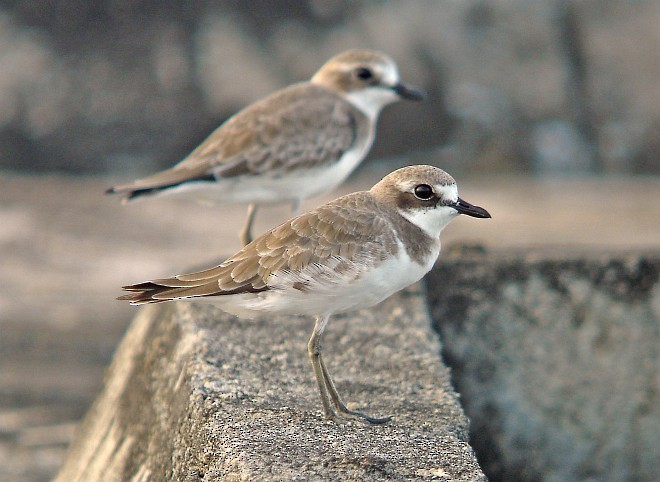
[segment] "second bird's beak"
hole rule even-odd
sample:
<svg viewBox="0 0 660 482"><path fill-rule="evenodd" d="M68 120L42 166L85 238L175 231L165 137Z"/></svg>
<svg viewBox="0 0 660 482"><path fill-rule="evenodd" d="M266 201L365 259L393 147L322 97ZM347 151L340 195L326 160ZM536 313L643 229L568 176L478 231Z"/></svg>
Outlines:
<svg viewBox="0 0 660 482"><path fill-rule="evenodd" d="M426 95L423 91L413 88L405 86L404 84L398 83L391 88L396 94L402 98L409 100L420 101L425 99Z"/></svg>
<svg viewBox="0 0 660 482"><path fill-rule="evenodd" d="M460 198L458 198L457 202L452 206L461 214L465 214L473 217L480 218L491 218L491 215L485 209L478 206L473 205L465 201Z"/></svg>

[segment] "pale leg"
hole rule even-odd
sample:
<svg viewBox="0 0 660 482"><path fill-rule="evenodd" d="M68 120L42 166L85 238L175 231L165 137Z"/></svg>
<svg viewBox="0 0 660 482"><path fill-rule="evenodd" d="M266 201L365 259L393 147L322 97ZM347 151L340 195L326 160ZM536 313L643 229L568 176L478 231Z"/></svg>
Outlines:
<svg viewBox="0 0 660 482"><path fill-rule="evenodd" d="M322 403L324 408L326 418L340 423L342 422L342 416L346 418L360 418L372 423L377 424L384 423L390 420L390 417L378 418L372 417L362 413L354 411L348 409L337 391L323 360L321 353L321 337L330 316L324 316L317 318L313 333L308 344L308 351L318 384Z"/></svg>
<svg viewBox="0 0 660 482"><path fill-rule="evenodd" d="M249 244L253 239L251 232L257 209L256 204L252 203L248 205L247 216L246 222L242 230L239 235L242 244L245 245Z"/></svg>
<svg viewBox="0 0 660 482"><path fill-rule="evenodd" d="M373 417L366 414L348 409L342 400L326 367L322 357L320 357L320 362L325 381L328 389L328 392L339 413L345 416L355 418L361 418L373 424L381 424L387 422L392 419L389 416L380 418L378 417Z"/></svg>
<svg viewBox="0 0 660 482"><path fill-rule="evenodd" d="M301 199L296 199L292 201L291 205L291 209L290 213L291 217L297 216L300 212Z"/></svg>

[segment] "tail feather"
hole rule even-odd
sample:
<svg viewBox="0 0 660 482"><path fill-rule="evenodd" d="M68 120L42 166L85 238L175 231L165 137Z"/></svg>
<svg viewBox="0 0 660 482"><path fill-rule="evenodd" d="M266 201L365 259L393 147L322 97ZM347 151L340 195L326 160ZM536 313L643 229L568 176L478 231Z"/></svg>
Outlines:
<svg viewBox="0 0 660 482"><path fill-rule="evenodd" d="M145 181L136 181L135 183L110 187L104 192L107 194L124 194L127 202L139 197L157 194L182 185L190 183L207 182L215 182L217 178L212 174L204 174L191 178L187 178L170 182L155 182L149 183Z"/></svg>
<svg viewBox="0 0 660 482"><path fill-rule="evenodd" d="M139 283L139 284L121 287L126 291L131 292L116 298L119 300L128 301L133 305L138 305L168 301L168 299L157 299L156 296L172 288L149 282Z"/></svg>
<svg viewBox="0 0 660 482"><path fill-rule="evenodd" d="M157 194L165 191L171 188L177 186L175 185L161 187L129 190L125 189L119 189L114 187L110 188L105 191L106 194L124 194L123 201L128 202L144 196L148 196Z"/></svg>
<svg viewBox="0 0 660 482"><path fill-rule="evenodd" d="M208 280L192 285L188 282L179 282L183 285L176 286L176 279L169 279L163 280L164 284L157 282L150 281L122 287L122 289L130 292L117 298L122 301L128 301L133 305L139 305L153 303L157 303L182 299L201 298L215 296L221 296L237 294L259 293L268 290L268 287L255 287L249 284L230 290L224 290L220 288L218 282L214 280L209 282Z"/></svg>

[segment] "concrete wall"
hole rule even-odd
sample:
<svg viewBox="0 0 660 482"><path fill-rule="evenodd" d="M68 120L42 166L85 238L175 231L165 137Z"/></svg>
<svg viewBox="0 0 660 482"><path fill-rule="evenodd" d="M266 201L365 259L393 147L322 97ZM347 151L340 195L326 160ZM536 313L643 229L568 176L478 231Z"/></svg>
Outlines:
<svg viewBox="0 0 660 482"><path fill-rule="evenodd" d="M658 393L658 356L660 321L659 254L571 254L538 250L525 253L471 253L443 259L427 278L433 321L443 340L443 355L452 370L452 379L461 397L462 404L471 420L471 439L485 472L492 481L648 481L657 480L660 439L660 417Z"/></svg>
<svg viewBox="0 0 660 482"><path fill-rule="evenodd" d="M418 285L393 297L375 309L332 318L324 340L324 356L345 399L368 413L393 415L392 421L376 427L360 422L339 425L325 421L305 346L314 323L304 318L265 318L244 323L209 306L176 305L145 308L134 321L118 350L102 391L78 432L68 459L56 480L61 482L139 480L213 481L222 480L409 480L486 481L467 441L467 422L449 381L449 373L439 360L440 346L432 331L424 298Z"/></svg>

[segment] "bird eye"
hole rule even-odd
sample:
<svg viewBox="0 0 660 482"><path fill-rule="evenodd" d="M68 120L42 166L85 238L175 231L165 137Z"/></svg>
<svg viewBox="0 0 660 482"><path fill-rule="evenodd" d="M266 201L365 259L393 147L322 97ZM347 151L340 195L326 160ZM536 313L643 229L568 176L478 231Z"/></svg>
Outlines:
<svg viewBox="0 0 660 482"><path fill-rule="evenodd" d="M432 187L426 184L421 184L416 186L414 190L414 194L418 199L423 200L428 200L432 198L434 194Z"/></svg>
<svg viewBox="0 0 660 482"><path fill-rule="evenodd" d="M372 78L373 77L373 73L369 68L363 67L359 67L355 70L355 74L359 79L364 80L368 80Z"/></svg>

